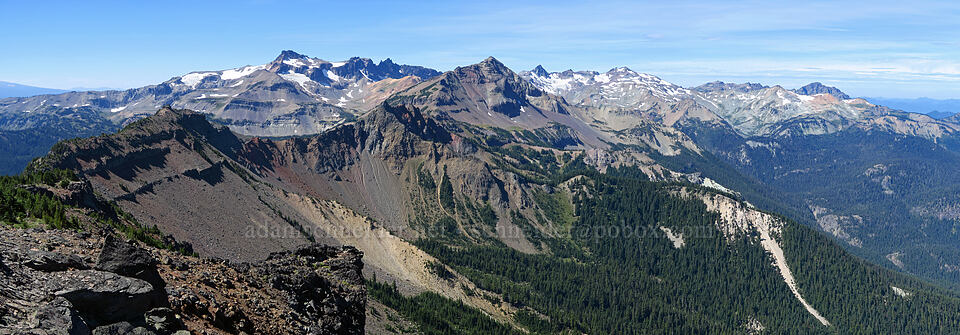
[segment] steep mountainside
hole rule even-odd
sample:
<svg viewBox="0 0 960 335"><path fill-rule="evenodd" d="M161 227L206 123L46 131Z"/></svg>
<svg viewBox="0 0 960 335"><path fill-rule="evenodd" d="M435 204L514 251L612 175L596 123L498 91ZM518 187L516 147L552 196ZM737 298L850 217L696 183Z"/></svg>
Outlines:
<svg viewBox="0 0 960 335"><path fill-rule="evenodd" d="M288 249L293 241L310 240L356 245L364 254L365 266L378 302L402 315L427 334L459 323L459 318L437 319L420 312L429 306L464 314L475 308L510 328L542 333L570 332L607 333L684 329L695 332L747 332L756 330L866 333L878 329L935 330L959 301L941 291L872 267L832 247L831 242L787 220L758 211L730 197L705 188L645 181L649 173L626 165L599 173L581 149L563 150L524 138L506 136L511 131L455 120L453 112L423 111L398 99L375 108L355 121L314 136L276 141L256 138L244 141L190 112L166 109L111 136L62 143L33 168L62 167L73 169L141 222L155 224L178 239L192 242L199 253L241 259L263 257L266 248ZM836 266L814 275L817 259L831 258ZM845 306L859 306L853 311L837 307L839 291ZM740 301L735 309L716 302ZM196 215L198 219L175 219L175 215ZM256 228L254 237L236 235ZM396 282L395 286L382 286L375 281ZM446 299L462 300L460 307ZM610 287L627 288L612 293ZM920 320L910 323L888 320Z"/></svg>
<svg viewBox="0 0 960 335"><path fill-rule="evenodd" d="M701 173L741 192L753 203L782 212L831 234L858 254L879 263L953 285L960 282L954 252L957 248L954 210L958 184L948 167L956 165L960 125L951 119L937 120L926 115L896 111L861 99L851 99L839 89L815 83L793 90L756 84L709 83L686 91L649 75L639 75L622 68L604 74L581 72L548 73L541 68L523 74L531 83L560 94L585 108L618 110L622 116L637 111L627 119L651 119L680 131L705 152L702 157L685 155L653 157L660 163L678 172ZM734 168L747 177L724 178L730 168ZM692 102L688 104L665 103L670 100ZM699 114L688 113L699 108L705 110ZM663 106L659 111L648 106Z"/></svg>
<svg viewBox="0 0 960 335"><path fill-rule="evenodd" d="M470 145L454 138L432 120L425 119L415 110L379 107L357 121L316 136L275 141L254 138L244 143L225 128L212 127L200 114L166 109L147 119L129 125L114 136L64 142L36 164L37 168L53 166L73 169L92 182L95 189L144 222L152 223L180 240L191 241L199 254L249 262L309 241L358 246L364 253L368 272L399 282L404 292L434 291L454 299L465 300L492 313L502 314L496 306L478 296L466 296L459 287L474 287L468 280L443 280L426 268L433 258L399 237L424 234L430 226L411 227L409 220L430 218L421 206L439 206L435 194L426 194L434 200L412 201L410 174L435 173L437 179L470 176L471 195L479 199L502 195L484 163L469 158L456 170L458 150L470 150ZM484 236L496 236L495 222L471 222L475 216L463 218L463 229ZM448 156L452 165L445 173L433 162ZM534 248L521 237L512 243ZM483 203L470 203L478 212ZM434 207L435 216L443 211ZM434 225L431 220L420 225Z"/></svg>
<svg viewBox="0 0 960 335"><path fill-rule="evenodd" d="M218 122L241 134L261 136L289 136L318 133L365 112L393 93L440 74L434 70L416 66L394 64L390 59L377 63L365 58L353 58L340 62L330 62L298 54L292 51L283 51L273 62L220 71L195 72L171 79L163 83L124 91L76 92L20 98L0 99L0 151L0 167L7 173L18 172L30 159L41 155L58 140L96 135L102 132L113 132L121 126L155 112L164 105L191 109L210 115ZM14 142L18 138L31 137L29 142Z"/></svg>
<svg viewBox="0 0 960 335"><path fill-rule="evenodd" d="M755 177L774 188L786 191L797 197L796 208L806 212L808 222L846 243L851 250L874 261L956 286L960 279L957 249L956 193L960 191L960 183L951 167L960 164L960 155L937 141L878 129L860 129L854 128L831 134L782 138L751 138L729 151L717 153L741 171Z"/></svg>
<svg viewBox="0 0 960 335"><path fill-rule="evenodd" d="M419 82L381 78L375 101L354 117L313 135L281 139L239 137L219 116L166 107L114 134L61 142L27 171L73 170L103 198L129 213L129 220L156 227L178 241L190 242L200 255L254 263L308 242L354 246L364 254L364 276L375 303L367 311L379 331L418 331L424 333L933 333L960 327L954 313L960 308L956 294L867 263L836 246L835 240L769 211L773 208L834 235L851 250L876 260L884 247L925 246L892 254L889 260L911 265L919 250L935 250L917 242L918 235L946 233L950 229L930 218L931 225L911 236L908 226L875 222L897 216L873 217L859 213L889 194L911 194L912 199L937 199L915 195L931 187L902 179L911 175L935 178L947 170L914 171L911 152L950 164L951 123L867 104L865 101L839 100L827 88L810 85L811 97L775 86L712 84L689 90L620 67L605 73L548 73L541 67L519 76L492 57ZM276 72L311 81L291 85L312 95L333 84L316 77L341 66L286 53L257 76ZM911 207L909 215L948 219L952 208L948 200L913 210L915 200L903 201L883 216ZM198 88L223 77L223 73L199 75ZM866 165L875 153L886 156L882 166ZM930 267L903 268L917 274ZM902 244L888 243L897 233Z"/></svg>
<svg viewBox="0 0 960 335"><path fill-rule="evenodd" d="M960 188L960 183L948 167L957 165L959 125L949 120L937 120L922 114L899 112L858 99L837 100L838 91L820 88L834 93L817 95L797 101L789 99L790 93L775 87L754 89L745 93L724 93L707 97L727 96L727 102L718 102L721 107L750 103L732 110L736 113L724 115L742 134L753 125L766 126L767 131L755 131L753 137L692 128L684 129L699 144L746 174L790 195L793 209L805 215L798 217L843 241L852 251L876 262L938 281L954 287L960 283L960 272L956 263L956 220L950 213L956 202L953 196Z"/></svg>

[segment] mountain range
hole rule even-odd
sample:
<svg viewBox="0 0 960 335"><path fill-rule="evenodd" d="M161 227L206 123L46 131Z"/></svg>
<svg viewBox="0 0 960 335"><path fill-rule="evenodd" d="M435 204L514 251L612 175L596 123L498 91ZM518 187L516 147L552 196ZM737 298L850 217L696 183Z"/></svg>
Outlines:
<svg viewBox="0 0 960 335"><path fill-rule="evenodd" d="M0 98L17 97L24 97L45 94L57 94L67 92L66 90L54 89L38 87L2 81L0 81Z"/></svg>
<svg viewBox="0 0 960 335"><path fill-rule="evenodd" d="M943 99L917 98L913 99L873 97L874 98L864 98L876 103L893 108L915 113L921 113L930 115L932 117L940 119L949 117L960 112L960 100L956 99Z"/></svg>
<svg viewBox="0 0 960 335"><path fill-rule="evenodd" d="M130 220L190 244L199 255L235 262L256 262L307 243L354 246L363 252L363 272L368 281L367 330L412 327L420 332L537 333L760 333L850 333L935 332L958 327L955 312L960 305L957 231L960 182L950 168L960 162L959 122L891 109L816 82L793 91L779 86L714 82L688 89L621 66L605 72L579 71L549 72L541 66L517 74L493 57L446 72L359 58L333 63L287 51L269 64L222 71L194 72L157 85L127 91L81 92L0 100L0 136L15 144L31 132L59 132L49 138L33 137L33 146L74 136L38 153L22 150L16 157L43 156L30 162L24 175L68 171L90 185L91 193L129 214Z"/></svg>
<svg viewBox="0 0 960 335"><path fill-rule="evenodd" d="M612 69L606 73L569 71L550 73L539 67L523 75L544 89L558 94L577 105L584 106L604 124L627 125L638 116L680 130L700 148L735 168L740 173L763 184L771 192L750 200L763 202L777 193L788 208L777 208L782 212L793 212L797 220L805 220L853 246L854 252L879 262L914 268L912 272L956 282L956 264L949 263L955 249L950 236L955 236L955 220L950 211L955 202L951 195L958 189L949 168L956 163L957 122L950 118L938 120L922 114L904 112L873 104L863 99L852 99L838 90L815 83L796 90L752 84L709 83L689 90L625 68ZM907 254L914 254L913 262L889 261ZM916 182L939 180L938 186L921 187ZM689 172L711 172L680 169ZM930 254L933 248L941 251Z"/></svg>

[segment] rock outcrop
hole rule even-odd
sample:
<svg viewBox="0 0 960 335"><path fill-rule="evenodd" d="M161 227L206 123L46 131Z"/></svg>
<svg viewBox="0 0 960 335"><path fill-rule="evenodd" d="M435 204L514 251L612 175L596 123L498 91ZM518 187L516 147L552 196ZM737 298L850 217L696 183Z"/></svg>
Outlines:
<svg viewBox="0 0 960 335"><path fill-rule="evenodd" d="M1 227L0 235L0 334L236 334L240 333L301 334L361 334L364 330L366 298L362 276L362 254L354 248L314 245L290 252L277 253L260 263L232 264L217 260L206 260L148 247L107 234L103 237L82 232Z"/></svg>

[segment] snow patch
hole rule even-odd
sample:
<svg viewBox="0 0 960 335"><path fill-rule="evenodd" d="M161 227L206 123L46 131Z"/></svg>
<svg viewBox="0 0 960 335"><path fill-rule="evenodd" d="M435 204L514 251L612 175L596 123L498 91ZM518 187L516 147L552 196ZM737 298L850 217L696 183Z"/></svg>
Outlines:
<svg viewBox="0 0 960 335"><path fill-rule="evenodd" d="M773 147L771 144L767 143L750 140L747 140L745 143L752 148L756 148L761 147L769 148Z"/></svg>
<svg viewBox="0 0 960 335"><path fill-rule="evenodd" d="M287 74L282 74L280 75L283 79L294 82L298 83L301 87L306 88L306 83L313 81L310 78L303 74L299 73L289 73Z"/></svg>
<svg viewBox="0 0 960 335"><path fill-rule="evenodd" d="M110 110L112 114L113 113L117 113L126 109L127 107L128 106L123 106L121 107L113 108Z"/></svg>
<svg viewBox="0 0 960 335"><path fill-rule="evenodd" d="M574 81L574 78L564 78L557 73L553 73L545 77L544 76L534 75L532 80L537 86L550 93L557 94L563 91L570 90Z"/></svg>
<svg viewBox="0 0 960 335"><path fill-rule="evenodd" d="M601 83L601 84L610 82L611 80L610 76L607 74L602 74L598 75L594 78L596 82Z"/></svg>
<svg viewBox="0 0 960 335"><path fill-rule="evenodd" d="M328 78L334 81L339 81L342 79L332 71L329 70L325 72Z"/></svg>
<svg viewBox="0 0 960 335"><path fill-rule="evenodd" d="M184 84L190 86L194 89L200 83L208 76L215 76L219 74L212 72L196 72L194 73L190 73L185 75L180 78L180 81Z"/></svg>
<svg viewBox="0 0 960 335"><path fill-rule="evenodd" d="M265 69L266 65L260 65L256 66L248 66L236 69L226 70L220 75L221 79L226 80L232 80L247 76L261 69Z"/></svg>
<svg viewBox="0 0 960 335"><path fill-rule="evenodd" d="M288 59L283 61L283 63L291 66L298 67L302 67L308 65L305 63L300 59Z"/></svg>

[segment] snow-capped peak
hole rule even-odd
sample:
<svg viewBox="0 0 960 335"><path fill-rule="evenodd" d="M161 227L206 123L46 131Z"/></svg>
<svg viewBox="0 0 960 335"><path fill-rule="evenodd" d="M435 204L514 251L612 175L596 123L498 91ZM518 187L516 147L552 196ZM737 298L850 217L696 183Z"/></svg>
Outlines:
<svg viewBox="0 0 960 335"><path fill-rule="evenodd" d="M592 71L568 71L548 73L539 66L530 71L521 72L521 75L533 84L550 93L560 95L569 101L599 106L618 106L624 108L634 108L647 103L650 97L665 101L676 102L691 97L692 93L683 87L673 84L653 75L636 72L627 67L615 67L604 73Z"/></svg>

